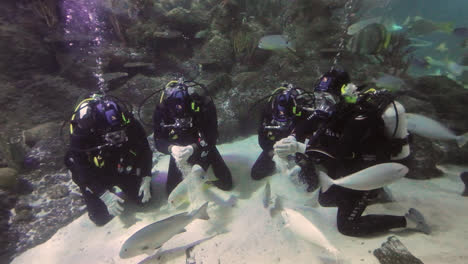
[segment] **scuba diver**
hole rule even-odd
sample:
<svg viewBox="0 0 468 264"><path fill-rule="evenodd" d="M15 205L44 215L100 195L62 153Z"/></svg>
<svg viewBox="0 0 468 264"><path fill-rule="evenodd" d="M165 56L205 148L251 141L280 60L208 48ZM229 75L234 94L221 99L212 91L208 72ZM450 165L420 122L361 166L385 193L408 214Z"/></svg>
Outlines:
<svg viewBox="0 0 468 264"><path fill-rule="evenodd" d="M65 164L71 172L73 181L79 186L87 207L89 218L98 226L104 225L114 217L121 214L123 210L122 204L127 198L138 203L147 203L151 197L151 178L152 154L143 127L117 98L100 94L94 94L80 102L76 108L70 120L70 146L65 157ZM123 191L123 195L119 195L119 190Z"/></svg>
<svg viewBox="0 0 468 264"><path fill-rule="evenodd" d="M403 160L409 156L409 149L407 139L406 123L404 108L394 100L389 92L370 89L365 91L350 82L349 76L345 71L331 70L322 76L315 88L316 95L315 110L305 127L296 129L312 129L316 132L309 138L304 156L296 152L296 156L302 156L302 161L325 171L334 180L362 170L374 165L388 162L392 160ZM369 203L377 194L379 189L367 191L350 189L334 184L327 190L319 193L319 203L324 207L338 206L337 219L337 225L339 232L345 235L358 237L387 231L394 228L410 228L428 234L430 230L421 213L412 207L405 216L381 215L361 215ZM317 173L309 173L308 176L317 177Z"/></svg>
<svg viewBox="0 0 468 264"><path fill-rule="evenodd" d="M274 154L273 146L278 141L284 138L290 137L291 138L296 136L294 130L297 123L306 118L306 112L302 108L304 98L302 89L294 87L292 84L284 84L273 92L265 106L262 113L260 125L258 131L258 141L262 151L251 169L251 177L255 180L259 180L273 173L275 169L275 164L272 159ZM298 151L304 153L306 144L300 143L294 146L299 149ZM277 154L283 158L288 155L281 155L285 152L282 148L277 148Z"/></svg>
<svg viewBox="0 0 468 264"><path fill-rule="evenodd" d="M166 187L168 196L172 191L183 178L182 172L179 167L184 167L183 164L187 163L191 166L198 164L206 172L210 164L217 179L217 180L210 182L222 190L229 190L233 187L231 173L220 154L216 146L218 135L218 129L216 109L213 101L210 97L200 95L192 91L189 86L190 81L185 81L181 79L168 82L161 96L161 101L156 107L153 114L153 123L155 147L160 152L171 155L169 165Z"/></svg>

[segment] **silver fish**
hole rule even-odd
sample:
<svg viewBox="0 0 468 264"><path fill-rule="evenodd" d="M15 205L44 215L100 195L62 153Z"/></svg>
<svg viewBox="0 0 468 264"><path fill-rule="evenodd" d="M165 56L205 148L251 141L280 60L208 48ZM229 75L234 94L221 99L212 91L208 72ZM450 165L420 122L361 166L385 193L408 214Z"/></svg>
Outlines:
<svg viewBox="0 0 468 264"><path fill-rule="evenodd" d="M336 180L331 179L327 174L322 171L319 172L319 178L323 193L324 192L329 189L333 184L355 190L373 190L387 185L405 176L409 170L406 166L398 163L381 163L362 170L352 174Z"/></svg>
<svg viewBox="0 0 468 264"><path fill-rule="evenodd" d="M456 141L459 147L463 147L468 141L468 132L462 135L457 135L452 131L437 121L422 115L411 113L406 113L408 124L408 130L413 133L423 137L439 140L452 140Z"/></svg>
<svg viewBox="0 0 468 264"><path fill-rule="evenodd" d="M197 219L209 220L209 217L206 211L209 202L205 202L199 209L192 212L193 213L184 212L153 223L142 228L125 241L121 248L119 255L122 258L130 258L144 253L150 251L152 252L156 249L160 247L172 237L180 233L185 232L184 228L194 220Z"/></svg>

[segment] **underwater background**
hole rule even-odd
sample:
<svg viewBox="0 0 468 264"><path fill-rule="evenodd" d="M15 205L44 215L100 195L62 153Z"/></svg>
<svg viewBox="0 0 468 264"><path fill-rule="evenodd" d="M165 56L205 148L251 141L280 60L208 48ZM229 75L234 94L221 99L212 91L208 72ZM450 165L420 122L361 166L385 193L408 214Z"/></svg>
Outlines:
<svg viewBox="0 0 468 264"><path fill-rule="evenodd" d="M145 123L148 135L152 133L151 114L161 95L152 95L169 81L181 77L205 84L217 107L220 143L233 143L256 134L260 109L252 106L286 81L311 91L321 75L332 68L344 69L350 73L352 82L392 91L408 112L423 114L440 122L459 135L468 131L468 67L468 2L464 0L439 1L430 0L152 0L5 0L0 2L0 171L0 263L9 263L22 253L47 241L61 228L67 226L86 212L80 193L63 164L63 158L68 142L68 122L76 104L89 93L103 91L123 99L133 107L133 113ZM414 135L412 146L414 155L407 178L427 181L449 177L439 164L454 164L460 171L468 166L468 146L460 147L454 142L432 140ZM467 224L457 221L449 229L461 231L455 244L466 245L468 241ZM457 211L440 210L466 219L466 200L461 197L455 200ZM466 263L466 252L452 253L452 263ZM449 183L463 189L461 179L452 179ZM154 164L162 159L162 154L154 151ZM407 193L407 199L420 201ZM113 261L120 263L117 255ZM282 263L292 263L283 258Z"/></svg>

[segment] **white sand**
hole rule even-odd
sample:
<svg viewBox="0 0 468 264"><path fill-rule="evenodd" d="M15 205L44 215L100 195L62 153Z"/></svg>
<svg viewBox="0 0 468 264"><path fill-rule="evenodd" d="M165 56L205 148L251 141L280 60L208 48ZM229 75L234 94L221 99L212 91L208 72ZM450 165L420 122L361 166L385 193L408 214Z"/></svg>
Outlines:
<svg viewBox="0 0 468 264"><path fill-rule="evenodd" d="M210 221L196 220L186 228L187 232L177 235L162 246L167 249L189 243L215 233L221 234L194 247L191 252L191 260L206 264L233 263L379 263L371 252L377 248L391 235L396 235L414 255L422 260L425 264L456 263L463 264L468 263L468 198L460 196L464 186L457 175L462 168L454 166L444 166L446 177L423 181L405 179L388 186L397 202L367 207L366 213L381 213L402 215L411 207L415 207L423 213L433 230L432 235L403 231L396 231L388 234L370 238L354 238L341 235L336 229L336 208L295 208L315 225L339 252L336 257L319 246L300 239L288 229L284 227L283 219L279 213L272 218L262 202L265 183L270 181L272 195L279 195L289 202L285 202L285 207L291 206L292 201L299 206L312 197L286 176L279 173L258 182L253 182L250 178L250 168L260 152L256 135L234 143L219 146L220 151L231 169L235 183L233 193L240 197L236 207L227 209L212 204L207 212L211 217ZM49 240L17 257L12 263L58 263L62 264L89 263L137 263L149 256L144 254L128 259L120 259L119 253L122 243L135 232L148 224L176 213L158 210L165 202L164 187L159 185L154 179L154 198L145 209L130 214L131 208L126 208L127 212L121 217L116 218L103 227L96 227L88 218L87 213L60 230ZM186 260L186 253L181 251L147 263L195 263ZM164 174L167 169L168 158L156 165ZM224 198L231 194L218 191Z"/></svg>

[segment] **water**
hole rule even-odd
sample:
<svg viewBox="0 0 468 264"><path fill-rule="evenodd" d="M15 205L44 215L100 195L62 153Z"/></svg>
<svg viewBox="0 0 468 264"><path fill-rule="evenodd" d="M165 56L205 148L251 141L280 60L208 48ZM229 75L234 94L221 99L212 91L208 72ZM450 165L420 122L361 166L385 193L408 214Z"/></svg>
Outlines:
<svg viewBox="0 0 468 264"><path fill-rule="evenodd" d="M52 156L63 155L68 145L68 121L77 99L92 91L115 95L135 110L143 100L168 82L182 76L206 84L217 108L219 135L218 143L224 143L248 135L250 141L224 146L226 154L243 156L237 162L230 161L241 185L237 186L242 195L235 215L241 215L243 206L254 202L252 197L263 185L249 181L250 166L261 151L253 137L257 132L259 108L249 108L259 99L266 96L283 82L290 82L307 90L312 90L320 74L335 68L348 70L354 83L373 85L372 80L384 73L405 81L398 98L408 111L430 116L459 135L468 131L466 108L468 101L468 54L467 47L462 45L468 36L438 30L415 36L404 23L407 18L420 17L430 23L452 23L454 28L468 28L468 0L349 0L345 1L303 0L34 0L30 1L3 1L0 6L0 136L0 152L2 161L18 173L18 188L0 192L4 212L0 215L1 231L7 235L0 237L0 263L7 263L20 254L43 243L58 243L50 238L61 228L67 226L72 234L81 228L104 239L111 230L115 245L125 238L113 235L124 229L126 234L138 221L131 216L115 220L108 229L95 227L87 218L79 192L70 177L63 177L64 167L54 173L44 172L54 170L57 164L43 164L27 156L36 148L22 144L24 132L46 122L65 123L65 135L34 130L37 141L50 137L64 137L64 144L43 151ZM435 179L420 181L405 180L398 185L397 202L370 208L371 212L403 215L408 206L422 208L435 232L431 237L403 233L401 239L413 254L430 263L467 263L468 256L460 248L467 243L466 225L466 197L459 196L464 187L458 174L466 169L468 150L444 141L425 141L416 137L411 149L416 157L421 158L411 170L421 176L439 174L434 165L441 163L456 163L459 167ZM414 48L408 54L406 46L358 54L350 49L352 36L346 34L350 24L383 15L382 24L400 26L400 30L392 31L391 40L414 38L430 45ZM355 252L365 256L366 263L378 263L376 258L367 252L381 245L386 236L354 239L359 243L346 243L351 239L336 232L336 211L320 208L317 213L333 223L321 225L348 255L337 256L343 263L361 261ZM254 237L260 241L264 238L278 249L278 257L263 244L261 253L256 252L252 240L245 246L237 244L234 236L225 240L259 262L263 258L285 264L292 259L299 263L304 255L291 256L279 243L298 243L298 249L308 256L309 246L279 231L269 236L267 228L262 227L262 234ZM279 34L289 36L294 49L262 50L257 47L260 37ZM159 200L139 215L145 222L159 218L158 209L164 202L164 178L153 181L160 193L153 196ZM152 111L162 95L158 93L145 102L142 119L150 125L144 128L149 136L152 132ZM85 259L95 259L95 263L120 263L118 256L111 250L87 255ZM443 241L441 252L431 252L421 247L432 240ZM372 35L359 42L363 49L373 46L380 36ZM262 214L261 219L271 228L277 228L280 224ZM256 220L258 210L248 207L251 214L242 220ZM167 174L167 165L158 164L159 157L153 162L160 172ZM50 198L65 189L71 192L66 197ZM219 237L213 240L227 250L231 248ZM315 212L301 212L310 220ZM232 221L237 230L242 230L241 223ZM80 243L85 246L88 240L84 234ZM59 238L74 240L61 232ZM436 193L440 199L432 199L430 192ZM62 241L65 247L76 242ZM234 251L223 256L236 256ZM213 256L203 256L211 261ZM49 184L44 187L44 178Z"/></svg>

